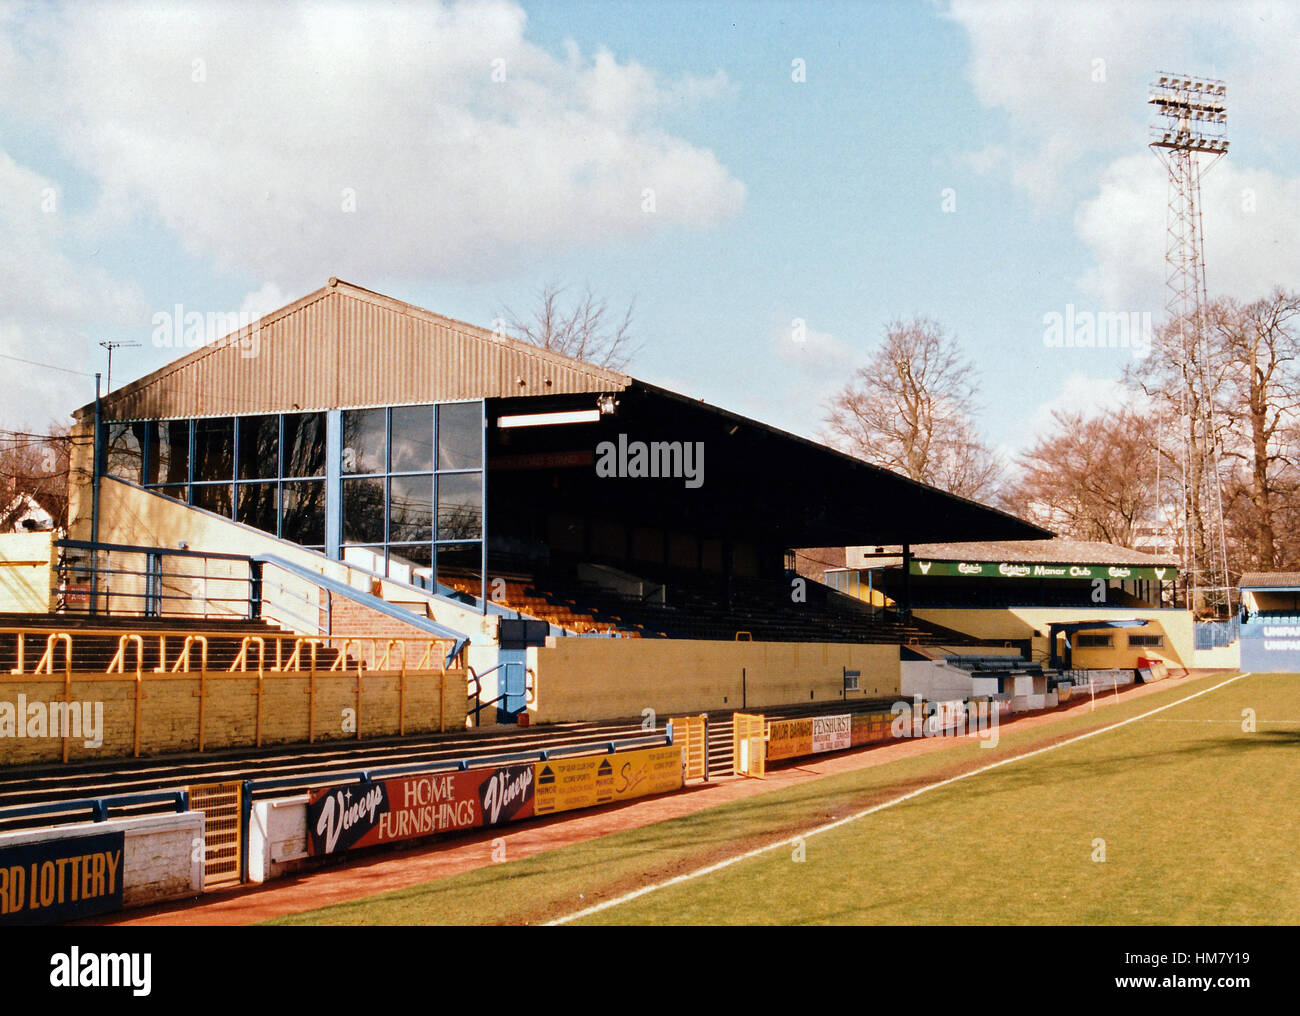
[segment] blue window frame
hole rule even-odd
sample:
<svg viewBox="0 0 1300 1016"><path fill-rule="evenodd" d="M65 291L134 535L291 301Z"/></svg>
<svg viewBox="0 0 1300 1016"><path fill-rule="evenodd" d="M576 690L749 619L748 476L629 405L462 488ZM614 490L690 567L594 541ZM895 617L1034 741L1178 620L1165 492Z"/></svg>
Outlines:
<svg viewBox="0 0 1300 1016"><path fill-rule="evenodd" d="M302 545L341 556L350 548L365 549L387 574L431 588L442 586L481 597L486 611L486 491L484 402L473 402L366 408L329 413L339 422L333 464L327 454L327 414L319 411L181 420L107 422L101 428L100 445L106 473Z"/></svg>

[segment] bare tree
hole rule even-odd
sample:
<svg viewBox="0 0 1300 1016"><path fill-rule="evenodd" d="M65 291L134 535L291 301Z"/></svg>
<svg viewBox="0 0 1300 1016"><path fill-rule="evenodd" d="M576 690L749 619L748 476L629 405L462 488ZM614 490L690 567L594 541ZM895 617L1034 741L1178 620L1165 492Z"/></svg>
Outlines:
<svg viewBox="0 0 1300 1016"><path fill-rule="evenodd" d="M1156 451L1149 437L1149 420L1130 410L1086 418L1081 413L1053 412L1054 428L1018 457L1019 475L1006 491L1005 504L1031 520L1071 538L1132 546L1139 531L1154 519L1156 512Z"/></svg>
<svg viewBox="0 0 1300 1016"><path fill-rule="evenodd" d="M519 338L549 350L616 371L624 371L639 348L634 346L631 330L635 298L620 317L612 316L606 300L596 296L589 287L566 309L564 297L569 288L550 281L538 291L536 305L530 317L522 317L507 308L502 316L507 328Z"/></svg>
<svg viewBox="0 0 1300 1016"><path fill-rule="evenodd" d="M1276 516L1282 504L1297 490L1296 462L1292 457L1300 398L1300 375L1297 371L1300 348L1300 296L1277 288L1265 298L1244 306L1233 300L1220 300L1210 309L1209 324L1226 366L1227 397L1221 410L1231 424L1234 440L1225 453L1243 462L1245 475L1241 490L1230 492L1246 499L1250 508L1230 513L1237 542L1253 568L1267 570L1280 566L1283 556L1292 560L1291 547L1280 548Z"/></svg>
<svg viewBox="0 0 1300 1016"><path fill-rule="evenodd" d="M71 444L68 425L52 424L46 433L7 432L0 436L0 513L7 516L16 499L28 495L52 516L55 529L66 529L68 518L68 481ZM10 520L6 517L0 521L8 525Z"/></svg>
<svg viewBox="0 0 1300 1016"><path fill-rule="evenodd" d="M857 457L968 498L986 500L994 494L1001 479L1002 465L978 436L973 423L975 376L973 366L963 357L955 341L934 320L921 317L887 324L883 342L869 361L826 406L827 439Z"/></svg>
<svg viewBox="0 0 1300 1016"><path fill-rule="evenodd" d="M1291 536L1296 523L1295 496L1300 486L1300 295L1279 288L1248 305L1225 297L1207 306L1203 323L1172 322L1159 329L1150 356L1132 368L1128 375L1152 398L1168 439L1162 445L1164 471L1179 478L1182 513L1180 540L1191 549L1193 560L1207 561L1216 535L1209 521L1222 501L1230 571L1300 566L1300 541ZM1213 428L1203 422L1212 417Z"/></svg>
<svg viewBox="0 0 1300 1016"><path fill-rule="evenodd" d="M1213 524L1222 496L1222 478L1219 472L1220 454L1230 441L1230 417L1221 411L1227 396L1227 380L1220 334L1200 320L1172 319L1156 330L1149 355L1135 362L1126 372L1126 379L1153 400L1155 417L1163 421L1177 421L1178 435L1159 446L1162 470L1180 478L1181 515L1179 540L1192 565L1185 578L1194 586L1193 607L1199 614L1209 606L1204 576L1213 574L1212 560L1217 556L1217 526Z"/></svg>

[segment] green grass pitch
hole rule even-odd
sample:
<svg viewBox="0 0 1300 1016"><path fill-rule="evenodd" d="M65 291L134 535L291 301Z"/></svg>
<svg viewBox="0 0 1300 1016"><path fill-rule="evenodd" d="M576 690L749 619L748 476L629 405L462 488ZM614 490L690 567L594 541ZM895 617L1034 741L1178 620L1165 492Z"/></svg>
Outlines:
<svg viewBox="0 0 1300 1016"><path fill-rule="evenodd" d="M1092 712L1085 709L1032 731L1005 730L994 750L969 740L936 752L803 784L669 821L414 887L280 920L290 924L389 924L530 923L561 917L772 843L777 847L713 873L651 892L584 918L577 923L660 924L1300 924L1300 868L1293 863L1300 776L1300 676L1251 675L1125 726L963 779L817 835L802 834L936 781L1156 709L1222 683L1224 676L1208 677Z"/></svg>

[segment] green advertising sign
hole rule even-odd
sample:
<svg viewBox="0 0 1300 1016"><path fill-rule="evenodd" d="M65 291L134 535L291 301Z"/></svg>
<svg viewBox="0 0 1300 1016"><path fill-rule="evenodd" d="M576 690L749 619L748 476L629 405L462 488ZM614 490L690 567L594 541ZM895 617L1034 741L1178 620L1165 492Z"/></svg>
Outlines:
<svg viewBox="0 0 1300 1016"><path fill-rule="evenodd" d="M1098 579L1166 581L1176 579L1178 569L1171 567L1022 563L933 561L912 559L909 574L920 576L964 577L977 578L1035 578L1089 580Z"/></svg>

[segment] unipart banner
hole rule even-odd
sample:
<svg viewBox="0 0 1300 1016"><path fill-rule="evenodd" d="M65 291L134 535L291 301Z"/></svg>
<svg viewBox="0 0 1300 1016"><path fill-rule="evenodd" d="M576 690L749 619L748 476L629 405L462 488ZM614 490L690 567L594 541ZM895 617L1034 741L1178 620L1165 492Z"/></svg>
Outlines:
<svg viewBox="0 0 1300 1016"><path fill-rule="evenodd" d="M332 854L351 849L460 830L506 823L533 815L535 777L532 763L389 779L371 784L352 784L313 791L309 796L307 811L308 853L313 856Z"/></svg>

